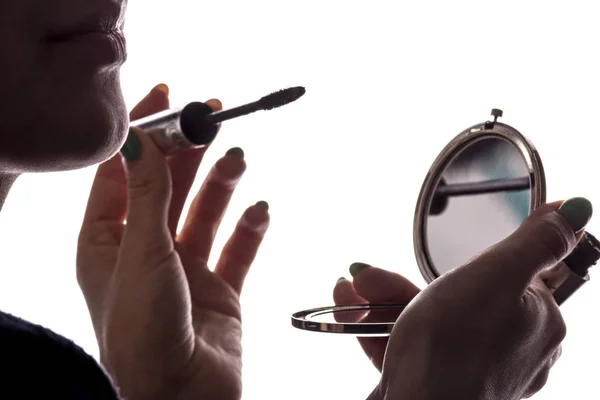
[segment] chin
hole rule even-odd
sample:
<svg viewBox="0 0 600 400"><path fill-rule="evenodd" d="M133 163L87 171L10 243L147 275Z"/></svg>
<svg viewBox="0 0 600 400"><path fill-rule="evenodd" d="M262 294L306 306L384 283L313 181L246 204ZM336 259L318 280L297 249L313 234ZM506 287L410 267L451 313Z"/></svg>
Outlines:
<svg viewBox="0 0 600 400"><path fill-rule="evenodd" d="M20 118L21 122L20 126L0 127L0 170L17 173L66 171L88 167L103 162L117 153L125 138L129 122L118 79L93 87L83 85L60 93L53 92L54 102L33 102L28 106L29 117ZM16 115L23 114L23 106L19 109L15 109ZM38 99L47 99L52 97L42 94ZM9 134L18 130L20 137Z"/></svg>
<svg viewBox="0 0 600 400"><path fill-rule="evenodd" d="M46 158L46 169L55 171L79 169L103 162L115 155L120 149L126 137L129 121L124 103L119 93L119 97L111 97L107 103L91 104L85 109L97 111L92 114L82 114L85 118L74 118L61 134L61 143L52 149Z"/></svg>

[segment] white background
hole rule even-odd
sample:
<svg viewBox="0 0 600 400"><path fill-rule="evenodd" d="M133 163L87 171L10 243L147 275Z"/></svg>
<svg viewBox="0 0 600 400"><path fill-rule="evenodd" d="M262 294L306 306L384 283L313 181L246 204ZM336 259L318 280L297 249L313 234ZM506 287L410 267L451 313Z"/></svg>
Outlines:
<svg viewBox="0 0 600 400"><path fill-rule="evenodd" d="M250 166L225 219L218 245L222 244L245 207L263 198L271 204L272 226L243 293L245 366L245 399L268 398L365 399L377 382L379 376L353 339L294 331L288 320L293 311L331 303L331 289L353 261L364 261L399 272L423 286L412 251L412 221L415 202L427 168L444 145L467 126L486 120L492 107L503 108L506 121L530 138L540 151L546 168L549 200L583 195L600 205L596 138L600 132L598 117L600 89L600 25L595 2L515 1L211 1L171 0L167 2L130 0L127 32L131 57L123 70L123 88L130 108L158 82L169 83L174 106L218 96L227 108L254 100L276 89L299 85L307 87L306 97L285 108L228 122L205 159L199 177L203 177L212 163L233 145L244 148ZM45 325L69 337L95 355L97 351L86 308L75 281L74 266L76 237L95 168L80 171L21 177L0 216L3 261L0 271L0 305L4 310ZM598 275L562 308L569 328L562 358L552 372L549 384L535 399L598 398L596 361L600 355L598 315L600 275ZM598 217L588 226L591 232L599 233Z"/></svg>

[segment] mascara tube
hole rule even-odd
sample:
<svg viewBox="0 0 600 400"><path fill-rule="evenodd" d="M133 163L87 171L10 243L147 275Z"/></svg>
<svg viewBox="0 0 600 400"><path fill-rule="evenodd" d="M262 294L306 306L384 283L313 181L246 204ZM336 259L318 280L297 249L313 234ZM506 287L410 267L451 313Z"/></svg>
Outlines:
<svg viewBox="0 0 600 400"><path fill-rule="evenodd" d="M219 124L210 122L205 118L213 112L209 105L199 102L193 102L182 108L169 109L147 117L131 122L129 126L138 128L144 131L151 136L155 144L162 150L164 154L171 154L181 150L206 146L214 140L217 135Z"/></svg>
<svg viewBox="0 0 600 400"><path fill-rule="evenodd" d="M588 270L597 263L600 258L600 243L590 232L585 232L582 238L576 247L566 258L553 268L543 272L542 277L543 281L553 294L558 305L562 304L587 282L590 280Z"/></svg>

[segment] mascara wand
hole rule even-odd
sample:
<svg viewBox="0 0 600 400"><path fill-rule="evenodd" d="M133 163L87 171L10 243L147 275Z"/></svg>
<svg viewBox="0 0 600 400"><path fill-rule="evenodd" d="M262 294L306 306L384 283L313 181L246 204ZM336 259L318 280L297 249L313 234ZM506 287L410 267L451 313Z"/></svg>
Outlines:
<svg viewBox="0 0 600 400"><path fill-rule="evenodd" d="M305 87L294 87L292 88L284 89L263 97L257 101L240 106L232 109L213 112L205 117L205 121L212 123L218 123L235 118L253 113L262 110L268 111L277 108L295 101L305 94Z"/></svg>
<svg viewBox="0 0 600 400"><path fill-rule="evenodd" d="M207 146L215 139L219 127L219 123L262 110L268 111L285 105L295 101L305 94L305 87L293 87L275 92L256 101L227 110L213 111L206 103L194 102L189 104L182 108L168 110L131 122L130 126L146 131L150 135L157 146L166 154L170 154L180 150Z"/></svg>

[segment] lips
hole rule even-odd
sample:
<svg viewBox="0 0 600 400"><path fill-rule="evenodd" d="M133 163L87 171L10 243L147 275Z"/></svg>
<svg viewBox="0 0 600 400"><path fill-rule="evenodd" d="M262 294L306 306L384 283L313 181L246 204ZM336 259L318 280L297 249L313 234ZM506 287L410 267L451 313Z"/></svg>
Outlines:
<svg viewBox="0 0 600 400"><path fill-rule="evenodd" d="M65 66L68 65L74 68L81 67L87 65L94 69L100 67L120 65L124 63L127 57L125 39L121 32L117 31L109 32L87 31L79 31L79 32L61 36L51 40L49 48Z"/></svg>
<svg viewBox="0 0 600 400"><path fill-rule="evenodd" d="M99 12L86 12L82 18L64 18L72 22L54 25L48 32L45 38L47 43L51 45L51 48L58 49L63 53L70 51L81 54L92 55L95 60L103 64L124 62L126 58L126 42L122 31L124 10L124 2L113 0L108 3L104 2Z"/></svg>
<svg viewBox="0 0 600 400"><path fill-rule="evenodd" d="M82 23L78 25L51 31L47 34L48 41L53 42L65 42L76 38L80 36L92 34L118 34L121 30L115 25L106 23L101 20L97 20L86 23Z"/></svg>

